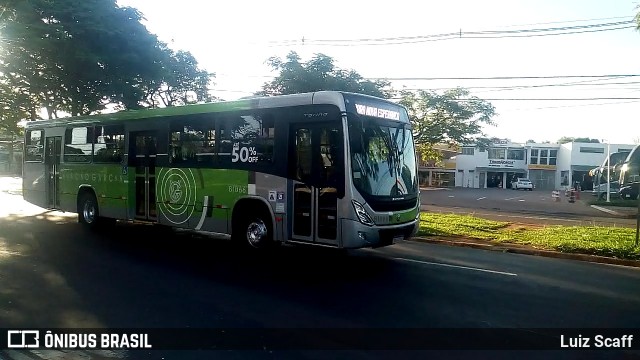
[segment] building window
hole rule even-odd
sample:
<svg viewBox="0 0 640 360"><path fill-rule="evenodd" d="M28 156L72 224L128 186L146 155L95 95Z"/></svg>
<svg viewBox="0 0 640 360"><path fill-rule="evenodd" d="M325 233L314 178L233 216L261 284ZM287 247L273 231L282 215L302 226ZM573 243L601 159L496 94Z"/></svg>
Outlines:
<svg viewBox="0 0 640 360"><path fill-rule="evenodd" d="M27 131L26 136L25 151L26 149L25 157L25 161L31 161L40 162L42 161L44 148L43 143L44 145L43 130L34 130L32 131Z"/></svg>
<svg viewBox="0 0 640 360"><path fill-rule="evenodd" d="M592 147L580 147L580 150L578 150L582 153L604 153L604 148Z"/></svg>
<svg viewBox="0 0 640 360"><path fill-rule="evenodd" d="M462 155L474 155L474 151L475 149L471 147L463 147L462 150Z"/></svg>
<svg viewBox="0 0 640 360"><path fill-rule="evenodd" d="M548 163L548 150L544 149L541 149L540 151L539 164L542 165L547 165Z"/></svg>
<svg viewBox="0 0 640 360"><path fill-rule="evenodd" d="M524 160L524 149L509 149L507 153L507 159L512 160Z"/></svg>
<svg viewBox="0 0 640 360"><path fill-rule="evenodd" d="M556 165L557 157L557 150L550 150L549 153L549 165Z"/></svg>
<svg viewBox="0 0 640 360"><path fill-rule="evenodd" d="M539 150L537 149L531 149L531 159L530 163L534 165L536 165L538 164L538 160Z"/></svg>
<svg viewBox="0 0 640 360"><path fill-rule="evenodd" d="M503 148L490 148L488 152L488 158L491 159L505 159L505 149Z"/></svg>

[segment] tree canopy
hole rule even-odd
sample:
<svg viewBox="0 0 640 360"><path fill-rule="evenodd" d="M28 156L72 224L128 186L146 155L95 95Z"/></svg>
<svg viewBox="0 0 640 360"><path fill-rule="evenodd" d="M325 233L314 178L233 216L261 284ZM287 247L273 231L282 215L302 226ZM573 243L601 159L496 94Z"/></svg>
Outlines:
<svg viewBox="0 0 640 360"><path fill-rule="evenodd" d="M199 67L191 53L181 51L175 52L150 33L142 23L143 15L134 8L118 6L115 0L6 0L0 7L0 83L1 127L9 130L17 119L37 119L42 108L46 109L49 118L56 118L59 114L84 115L101 111L111 104L120 109L134 109L143 107L168 106L207 99L210 74Z"/></svg>
<svg viewBox="0 0 640 360"><path fill-rule="evenodd" d="M324 54L315 54L313 58L307 62L301 62L301 58L297 53L292 51L283 59L276 57L271 57L267 61L270 66L279 73L273 80L263 85L262 91L256 94L261 95L276 95L289 94L327 90L345 91L365 94L379 97L388 98L393 94L387 81L374 81L366 80L354 70L339 69L335 65L334 59Z"/></svg>
<svg viewBox="0 0 640 360"><path fill-rule="evenodd" d="M424 159L429 158L438 158L439 154L433 148L434 144L446 143L454 147L465 144L474 143L484 147L490 142L484 137L482 129L483 125L494 125L495 108L488 102L471 95L467 89L457 88L439 93L427 90L415 91L401 91L401 99L400 103L408 109L410 120L412 124L415 141Z"/></svg>
<svg viewBox="0 0 640 360"><path fill-rule="evenodd" d="M563 144L572 142L591 143L600 143L600 139L594 139L586 137L571 137L563 136L556 142L559 144Z"/></svg>
<svg viewBox="0 0 640 360"><path fill-rule="evenodd" d="M400 103L407 107L414 131L415 140L423 159L439 159L440 154L432 147L437 144L446 143L452 146L473 142L481 146L490 142L482 133L482 125L493 125L492 118L495 114L495 109L491 104L470 94L467 89L457 88L441 93L430 91L400 91ZM348 91L385 98L389 98L399 94L390 88L390 82L366 80L354 70L343 70L336 67L332 58L324 54L316 54L310 61L302 62L298 53L290 52L284 60L274 56L268 60L269 65L279 73L273 80L264 84L258 95L275 95L326 90Z"/></svg>

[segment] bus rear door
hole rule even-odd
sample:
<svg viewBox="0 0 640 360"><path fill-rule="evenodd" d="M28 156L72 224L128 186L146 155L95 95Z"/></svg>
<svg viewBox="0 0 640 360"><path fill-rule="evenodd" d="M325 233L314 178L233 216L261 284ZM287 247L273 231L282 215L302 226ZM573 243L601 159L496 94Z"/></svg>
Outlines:
<svg viewBox="0 0 640 360"><path fill-rule="evenodd" d="M129 137L131 145L129 156L129 162L131 167L135 168L135 218L140 220L157 221L157 210L155 188L156 190L156 174L157 142L157 135L153 132L131 132Z"/></svg>
<svg viewBox="0 0 640 360"><path fill-rule="evenodd" d="M45 148L45 170L46 188L47 208L58 209L60 208L60 201L59 197L60 193L60 169L62 146L62 136L52 136L46 137Z"/></svg>

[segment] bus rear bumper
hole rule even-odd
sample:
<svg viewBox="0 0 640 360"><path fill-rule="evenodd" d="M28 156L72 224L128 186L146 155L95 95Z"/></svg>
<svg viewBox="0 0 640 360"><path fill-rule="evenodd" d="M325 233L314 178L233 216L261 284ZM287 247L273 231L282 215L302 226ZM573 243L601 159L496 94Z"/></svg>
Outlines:
<svg viewBox="0 0 640 360"><path fill-rule="evenodd" d="M346 248L361 248L370 247L374 248L386 246L405 240L409 239L415 235L418 229L418 221L416 220L402 224L387 226L377 226L373 227L367 226L357 221L346 219L342 219L342 242L341 247Z"/></svg>

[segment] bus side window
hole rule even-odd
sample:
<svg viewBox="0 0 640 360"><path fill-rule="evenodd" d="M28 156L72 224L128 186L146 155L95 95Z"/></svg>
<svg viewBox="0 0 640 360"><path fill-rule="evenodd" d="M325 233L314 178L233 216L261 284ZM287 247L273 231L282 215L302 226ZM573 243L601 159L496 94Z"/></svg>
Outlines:
<svg viewBox="0 0 640 360"><path fill-rule="evenodd" d="M123 160L124 148L124 126L120 125L110 125L106 126L96 126L95 131L93 145L93 150L94 162L111 163L119 163Z"/></svg>
<svg viewBox="0 0 640 360"><path fill-rule="evenodd" d="M311 176L312 164L311 132L307 129L298 129L296 133L296 164L296 176L297 180L304 182L308 180Z"/></svg>
<svg viewBox="0 0 640 360"><path fill-rule="evenodd" d="M321 135L321 151L322 161L321 161L323 173L322 174L324 183L331 186L335 186L337 181L336 175L337 175L336 169L338 165L339 151L339 131L335 128L330 128L328 129L323 129Z"/></svg>
<svg viewBox="0 0 640 360"><path fill-rule="evenodd" d="M65 162L89 163L92 161L93 147L93 133L94 129L93 126L83 126L79 127L67 128L65 132L64 159Z"/></svg>
<svg viewBox="0 0 640 360"><path fill-rule="evenodd" d="M43 130L32 130L26 132L26 137L25 148L26 150L24 158L26 162L27 161L41 162L43 158L44 147L43 145L44 143Z"/></svg>
<svg viewBox="0 0 640 360"><path fill-rule="evenodd" d="M187 118L182 117L173 121L171 125L170 142L170 162L174 164L189 164L193 165L200 164L213 164L215 157L215 142L216 138L215 123L210 117L198 118L191 117Z"/></svg>

